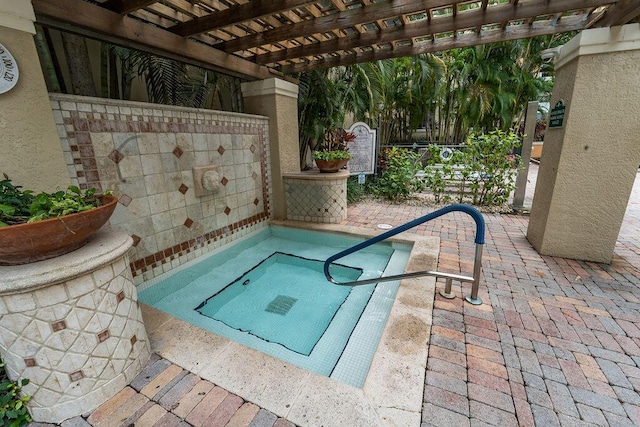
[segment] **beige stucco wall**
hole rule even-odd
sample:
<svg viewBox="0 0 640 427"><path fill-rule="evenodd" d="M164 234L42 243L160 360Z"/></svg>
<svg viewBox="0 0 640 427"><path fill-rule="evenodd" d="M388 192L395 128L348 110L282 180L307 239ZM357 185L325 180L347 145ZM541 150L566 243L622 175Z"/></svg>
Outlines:
<svg viewBox="0 0 640 427"><path fill-rule="evenodd" d="M19 67L19 79L15 87L10 91L0 95L0 151L0 173L7 173L14 182L26 188L49 191L59 188L66 188L70 183L44 80L40 66L32 34L16 29L0 26L0 42L12 53ZM0 9L0 17L4 13Z"/></svg>
<svg viewBox="0 0 640 427"><path fill-rule="evenodd" d="M563 127L547 129L527 235L528 239L541 254L601 262L610 262L640 160L640 98L637 93L640 82L640 25L634 24L622 28L588 30L579 35L564 47L557 61L556 78L551 107L561 98L567 104Z"/></svg>
<svg viewBox="0 0 640 427"><path fill-rule="evenodd" d="M275 78L255 82L243 83L242 88L246 113L263 115L269 117L269 136L273 194L271 208L274 219L286 219L286 201L282 173L300 172L297 98L298 90L297 85Z"/></svg>

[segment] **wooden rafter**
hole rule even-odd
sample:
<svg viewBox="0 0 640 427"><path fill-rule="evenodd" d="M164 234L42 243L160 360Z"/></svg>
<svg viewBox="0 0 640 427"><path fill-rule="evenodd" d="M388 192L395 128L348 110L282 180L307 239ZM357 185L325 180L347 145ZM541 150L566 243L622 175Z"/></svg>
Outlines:
<svg viewBox="0 0 640 427"><path fill-rule="evenodd" d="M612 26L623 25L639 18L640 16L640 0L621 0L614 6L608 9L599 25L604 26Z"/></svg>
<svg viewBox="0 0 640 427"><path fill-rule="evenodd" d="M169 28L169 31L184 37L208 31L225 27L239 23L256 19L271 15L275 13L280 13L312 2L315 0L255 0L251 2L242 4L211 14L193 19L193 20L181 23Z"/></svg>
<svg viewBox="0 0 640 427"><path fill-rule="evenodd" d="M119 14L126 14L143 8L151 4L156 2L158 0L108 0L100 5Z"/></svg>
<svg viewBox="0 0 640 427"><path fill-rule="evenodd" d="M497 29L485 31L479 37L475 32L461 35L456 38L452 37L444 40L440 39L435 43L431 41L406 47L399 47L395 49L386 51L381 50L345 55L338 58L332 58L284 66L280 69L284 74L297 73L323 68L352 65L357 63L368 62L402 56L413 56L428 53L501 41L532 37L562 32L582 30L585 24L581 17L564 18L557 26L536 23L533 27L526 24L521 24L517 26L510 26L507 30Z"/></svg>
<svg viewBox="0 0 640 427"><path fill-rule="evenodd" d="M261 64L267 64L301 57L314 56L336 51L343 51L374 44L389 43L409 39L419 38L435 34L454 32L463 29L498 23L530 18L544 13L556 13L562 11L592 6L602 3L595 0L558 0L548 5L546 0L539 0L522 3L516 8L509 4L502 4L489 7L491 14L481 9L471 10L459 13L455 20L445 17L435 17L429 22L420 22L407 25L403 27L394 27L372 34L365 34L355 37L338 39L259 55L255 58L255 62Z"/></svg>
<svg viewBox="0 0 640 427"><path fill-rule="evenodd" d="M120 15L107 9L79 0L31 0L38 20L42 25L54 27L67 31L75 32L92 38L96 37L129 47L146 50L157 54L174 58L197 65L206 67L251 79L263 79L271 77L269 69L209 47L201 43L186 39L162 29L154 27L134 19ZM73 11L74 22L71 26L64 18L69 16L69 11Z"/></svg>
<svg viewBox="0 0 640 427"><path fill-rule="evenodd" d="M412 1L396 1L377 3L359 8L343 10L337 13L320 17L311 22L306 22L285 26L261 33L245 37L222 44L219 48L229 53L243 50L260 44L276 42L290 38L293 33L299 36L306 36L318 33L325 33L334 29L342 29L369 22L424 10L431 6L451 4L451 0L414 0Z"/></svg>
<svg viewBox="0 0 640 427"><path fill-rule="evenodd" d="M637 21L640 17L640 0L447 0L32 0L39 24L147 51L248 79L266 78L272 75L422 53L571 30L618 25Z"/></svg>

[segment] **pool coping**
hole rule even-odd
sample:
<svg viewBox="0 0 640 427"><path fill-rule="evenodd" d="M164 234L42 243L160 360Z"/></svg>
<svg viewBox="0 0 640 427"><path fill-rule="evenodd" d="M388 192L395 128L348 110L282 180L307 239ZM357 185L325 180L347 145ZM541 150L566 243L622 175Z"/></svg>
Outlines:
<svg viewBox="0 0 640 427"><path fill-rule="evenodd" d="M363 388L359 389L309 371L214 334L141 303L144 319L153 352L207 380L296 424L329 426L358 425L420 426L422 405L435 287L435 277L426 277L402 280ZM390 240L413 245L405 271L436 270L440 238L412 234L405 232ZM367 237L373 237L382 231L348 226L272 220L269 224L327 232L338 232Z"/></svg>

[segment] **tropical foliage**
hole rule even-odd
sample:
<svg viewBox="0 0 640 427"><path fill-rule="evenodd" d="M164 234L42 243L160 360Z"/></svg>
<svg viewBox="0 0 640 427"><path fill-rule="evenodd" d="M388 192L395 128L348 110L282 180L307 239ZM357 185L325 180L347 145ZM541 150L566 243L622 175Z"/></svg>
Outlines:
<svg viewBox="0 0 640 427"><path fill-rule="evenodd" d="M5 174L4 179L0 181L0 227L29 222L33 222L55 217L63 216L92 209L101 205L101 194L97 194L95 188L88 189L84 192L75 186L69 186L66 191L58 191L54 193L42 193L36 194L31 190L22 190L21 186L13 184ZM108 190L105 194L112 194Z"/></svg>
<svg viewBox="0 0 640 427"><path fill-rule="evenodd" d="M300 75L298 101L298 117L300 152L300 162L302 169L306 167L306 157L308 152L318 151L323 140L326 131L332 129L341 127L344 120L344 111L343 107L347 86L345 81L331 75L335 70L316 70Z"/></svg>
<svg viewBox="0 0 640 427"><path fill-rule="evenodd" d="M417 128L425 127L427 141L442 143L460 143L471 131L488 132L495 129L506 131L518 127L523 118L527 102L531 100L546 100L551 89L552 66L543 62L540 55L542 50L564 44L573 34L540 37L452 50L406 58L391 59L326 70L316 70L299 76L301 82L299 104L301 145L301 155L322 135L324 128L340 126L346 113L352 113L354 120L366 121L378 129L382 145L393 143L413 143L412 135Z"/></svg>
<svg viewBox="0 0 640 427"><path fill-rule="evenodd" d="M461 150L455 150L451 156L445 161L440 158L441 147L437 145L429 145L431 157L426 163L425 174L425 182L435 196L437 202L449 202L452 198L459 202L470 202L476 205L499 205L506 203L510 194L515 188L515 181L521 161L521 157L513 153L521 146L521 139L516 133L498 130L483 134L470 134Z"/></svg>
<svg viewBox="0 0 640 427"><path fill-rule="evenodd" d="M73 93L91 96L98 94L102 97L127 100L132 99L132 89L136 81L143 83L146 89L146 100L153 103L202 108L215 108L230 111L242 111L242 99L240 91L240 79L144 52L105 43L100 43L100 75L98 91L94 86L87 46L85 38L64 34L63 53L58 52L51 40L51 33L57 31L37 26L36 44L49 89L55 92L69 92L69 88L65 87L60 61L64 56L68 70L84 71L72 74L70 79Z"/></svg>
<svg viewBox="0 0 640 427"><path fill-rule="evenodd" d="M349 148L349 143L355 139L356 135L350 132L345 131L342 127L337 129L329 129L325 131L325 134L321 144L318 144L313 152L313 158L320 160L346 160L350 159Z"/></svg>
<svg viewBox="0 0 640 427"><path fill-rule="evenodd" d="M422 191L424 188L422 181L415 179L416 172L421 168L420 157L418 154L406 149L393 147L384 150L381 154L382 172L376 184L371 186L372 193L393 201L397 201L406 199L416 192Z"/></svg>

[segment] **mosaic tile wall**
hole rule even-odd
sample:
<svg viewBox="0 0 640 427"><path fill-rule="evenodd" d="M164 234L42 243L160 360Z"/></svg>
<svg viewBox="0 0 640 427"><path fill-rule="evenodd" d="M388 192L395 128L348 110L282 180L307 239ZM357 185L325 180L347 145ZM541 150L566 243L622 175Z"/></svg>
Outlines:
<svg viewBox="0 0 640 427"><path fill-rule="evenodd" d="M287 219L292 220L319 223L339 223L347 217L347 194L346 185L349 174L321 174L305 173L284 174L284 181L287 207L286 212Z"/></svg>
<svg viewBox="0 0 640 427"><path fill-rule="evenodd" d="M51 103L71 180L82 188L96 187L100 190L112 190L120 200L109 224L130 233L134 240L134 247L130 254L134 283L139 284L265 224L269 217L270 186L269 181L268 118L251 115L57 94L50 94ZM195 197L192 167L215 165L220 179L218 192L202 197Z"/></svg>
<svg viewBox="0 0 640 427"><path fill-rule="evenodd" d="M58 422L94 409L129 383L143 368L150 356L150 348L126 255L91 273L31 292L0 296L0 336L3 358L11 378L30 378L30 383L22 388L25 394L32 396L28 406L35 420Z"/></svg>

